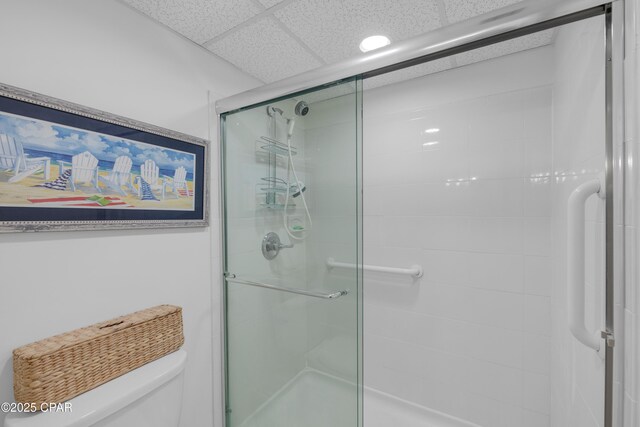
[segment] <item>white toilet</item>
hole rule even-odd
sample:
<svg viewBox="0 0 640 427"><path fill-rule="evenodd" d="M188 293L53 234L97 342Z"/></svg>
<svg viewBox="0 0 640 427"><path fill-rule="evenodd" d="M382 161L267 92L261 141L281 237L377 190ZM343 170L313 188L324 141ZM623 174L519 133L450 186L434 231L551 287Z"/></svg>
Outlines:
<svg viewBox="0 0 640 427"><path fill-rule="evenodd" d="M28 414L9 414L4 423L4 427L175 427L179 425L182 401L184 368L186 360L186 351L181 349L100 386L70 400L72 412L43 412Z"/></svg>

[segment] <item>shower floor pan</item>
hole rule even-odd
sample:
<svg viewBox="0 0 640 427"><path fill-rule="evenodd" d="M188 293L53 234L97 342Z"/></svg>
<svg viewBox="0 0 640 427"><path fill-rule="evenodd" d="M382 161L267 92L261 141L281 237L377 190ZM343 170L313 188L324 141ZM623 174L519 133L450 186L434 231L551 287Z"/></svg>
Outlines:
<svg viewBox="0 0 640 427"><path fill-rule="evenodd" d="M356 426L354 415L356 405L354 397L354 385L334 377L312 369L305 369L262 406L243 423L241 427L347 427ZM481 427L476 425L369 388L365 388L364 397L364 427Z"/></svg>

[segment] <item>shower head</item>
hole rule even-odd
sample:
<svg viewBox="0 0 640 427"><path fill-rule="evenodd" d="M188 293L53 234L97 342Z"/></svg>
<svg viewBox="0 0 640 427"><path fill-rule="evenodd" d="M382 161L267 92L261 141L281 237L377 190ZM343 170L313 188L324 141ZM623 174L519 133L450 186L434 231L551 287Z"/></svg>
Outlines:
<svg viewBox="0 0 640 427"><path fill-rule="evenodd" d="M301 116L305 116L307 115L309 111L309 107L307 103L303 101L299 101L295 106L294 110L296 115Z"/></svg>

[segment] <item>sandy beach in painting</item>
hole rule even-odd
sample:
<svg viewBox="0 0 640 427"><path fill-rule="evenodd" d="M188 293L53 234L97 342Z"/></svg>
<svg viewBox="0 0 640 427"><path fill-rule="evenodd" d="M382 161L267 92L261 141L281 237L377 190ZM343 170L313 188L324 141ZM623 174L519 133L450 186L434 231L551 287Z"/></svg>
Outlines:
<svg viewBox="0 0 640 427"><path fill-rule="evenodd" d="M100 193L90 186L79 185L75 192L69 190L65 191L55 190L37 186L45 182L42 173L36 173L17 182L10 183L9 179L14 175L9 171L0 171L0 205L9 206L50 207L50 205L32 202L29 200L61 198L83 198L88 199L92 196L98 195L103 197L121 200L126 205L115 205L111 207L133 207L143 209L191 210L193 205L193 197L178 196L173 191L167 191L165 200L161 199L159 192L156 197L160 200L140 200L137 193L126 192L124 196L113 191L103 183L99 183ZM59 165L50 165L50 180L53 180L59 176ZM77 205L85 204L89 207L109 207L109 205L104 206L88 201ZM188 186L191 195L193 191L193 183L189 181ZM107 176L109 171L99 171L100 176ZM133 173L132 178L134 183L137 174ZM138 186L133 186L136 191Z"/></svg>

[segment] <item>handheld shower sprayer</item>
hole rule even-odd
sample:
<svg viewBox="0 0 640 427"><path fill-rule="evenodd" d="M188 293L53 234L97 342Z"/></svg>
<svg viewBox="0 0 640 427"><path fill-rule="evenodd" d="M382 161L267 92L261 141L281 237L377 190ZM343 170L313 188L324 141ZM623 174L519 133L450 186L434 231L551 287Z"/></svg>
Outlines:
<svg viewBox="0 0 640 427"><path fill-rule="evenodd" d="M287 119L288 125L288 132L287 134L289 138L291 138L293 134L293 132L295 125L295 119Z"/></svg>

